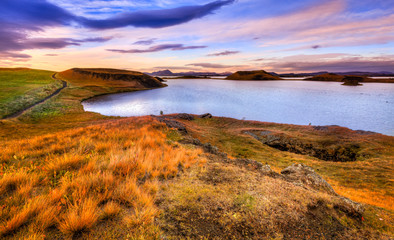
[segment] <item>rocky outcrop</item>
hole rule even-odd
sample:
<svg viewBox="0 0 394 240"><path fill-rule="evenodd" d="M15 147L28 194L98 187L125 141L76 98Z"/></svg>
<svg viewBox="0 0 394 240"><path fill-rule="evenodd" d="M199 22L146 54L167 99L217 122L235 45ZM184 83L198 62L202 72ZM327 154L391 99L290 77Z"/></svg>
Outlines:
<svg viewBox="0 0 394 240"><path fill-rule="evenodd" d="M244 131L243 133L251 136L262 143L279 150L284 151L294 152L294 153L312 156L326 161L332 161L341 162L356 161L360 150L360 146L356 144L343 142L344 143L332 142L333 143L324 142L312 141L304 139L291 137L286 135L282 133L275 133L268 131ZM325 127L320 127L321 129L325 129Z"/></svg>
<svg viewBox="0 0 394 240"><path fill-rule="evenodd" d="M319 175L310 167L307 166L303 164L294 164L286 168L281 171L282 176L288 181L299 184L300 185L305 185L317 190L322 191L324 191L330 194L336 195L336 194L333 188Z"/></svg>
<svg viewBox="0 0 394 240"><path fill-rule="evenodd" d="M280 80L282 79L278 76L275 76L263 70L259 70L255 71L239 71L231 75L226 78L228 80Z"/></svg>
<svg viewBox="0 0 394 240"><path fill-rule="evenodd" d="M176 115L172 118L186 120L191 121L195 119L193 115L185 113L181 113Z"/></svg>
<svg viewBox="0 0 394 240"><path fill-rule="evenodd" d="M209 113L206 113L201 115L198 117L205 119L214 117Z"/></svg>
<svg viewBox="0 0 394 240"><path fill-rule="evenodd" d="M281 171L281 174L284 178L284 180L294 183L296 185L304 187L313 189L318 191L322 191L337 197L337 200L333 208L340 210L349 216L357 219L361 219L363 212L364 214L365 209L363 205L359 203L353 201L349 199L338 195L334 190L331 185L318 174L310 167L303 164L293 164L289 166Z"/></svg>

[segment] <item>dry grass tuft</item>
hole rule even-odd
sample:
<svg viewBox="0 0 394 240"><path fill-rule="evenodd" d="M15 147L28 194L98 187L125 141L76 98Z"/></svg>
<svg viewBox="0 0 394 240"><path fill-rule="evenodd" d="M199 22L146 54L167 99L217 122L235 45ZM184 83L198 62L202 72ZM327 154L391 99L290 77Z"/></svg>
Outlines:
<svg viewBox="0 0 394 240"><path fill-rule="evenodd" d="M13 172L3 175L1 179L0 180L0 195L5 195L3 194L11 193L16 190L19 186L28 182L29 180L29 176L26 172L22 170L22 171Z"/></svg>
<svg viewBox="0 0 394 240"><path fill-rule="evenodd" d="M99 217L98 210L98 201L91 198L87 198L82 200L75 204L70 207L61 221L59 221L59 228L64 234L69 235L73 235L80 232L88 230L94 226L97 222Z"/></svg>
<svg viewBox="0 0 394 240"><path fill-rule="evenodd" d="M158 210L154 208L144 208L140 209L135 209L135 211L133 215L131 216L126 216L124 219L124 221L127 225L128 226L132 228L137 228L146 225L152 224L154 220L158 213Z"/></svg>
<svg viewBox="0 0 394 240"><path fill-rule="evenodd" d="M104 205L103 210L101 217L103 219L107 219L116 217L121 211L123 209L115 202L111 201Z"/></svg>

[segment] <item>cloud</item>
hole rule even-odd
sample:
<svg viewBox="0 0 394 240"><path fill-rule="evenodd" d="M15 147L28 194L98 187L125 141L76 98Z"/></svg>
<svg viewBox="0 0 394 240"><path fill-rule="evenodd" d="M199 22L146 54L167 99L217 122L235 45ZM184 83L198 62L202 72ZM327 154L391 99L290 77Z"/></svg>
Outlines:
<svg viewBox="0 0 394 240"><path fill-rule="evenodd" d="M160 44L162 45L158 45L150 47L147 49L131 49L127 50L115 49L107 49L107 51L115 52L120 53L146 53L157 52L166 50L177 51L183 50L194 49L206 48L208 46L185 46L182 44Z"/></svg>
<svg viewBox="0 0 394 240"><path fill-rule="evenodd" d="M267 66L274 71L283 72L307 72L324 71L335 72L358 71L372 71L370 72L388 71L392 72L394 68L394 55L389 55L374 57L364 57L356 55L344 54L323 54L321 55L297 55L276 59L271 62L265 62L264 65Z"/></svg>
<svg viewBox="0 0 394 240"><path fill-rule="evenodd" d="M101 29L109 29L130 26L139 27L160 28L172 26L188 22L194 19L198 19L213 13L216 10L226 5L232 4L235 0L219 0L204 5L186 6L176 8L144 11L138 11L125 13L106 19L98 20L90 19L83 17L78 17L77 22L88 28Z"/></svg>
<svg viewBox="0 0 394 240"><path fill-rule="evenodd" d="M204 5L199 5L187 6L169 9L127 12L110 17L106 19L91 19L81 16L76 15L46 0L1 0L0 9L0 51L8 52L42 48L54 49L63 48L69 46L78 46L82 43L93 42L104 42L112 39L108 37L104 38L100 37L83 39L57 38L29 38L29 34L33 32L42 32L47 27L72 26L76 24L87 28L98 29L107 29L124 27L128 26L154 28L160 28L172 26L188 22L194 19L198 19L213 13L217 9L234 2L234 0L222 0L214 1ZM194 49L192 47L175 46L173 50L177 50ZM148 46L149 40L145 40L144 44ZM140 44L144 43L140 40ZM201 48L197 46L194 48Z"/></svg>
<svg viewBox="0 0 394 240"><path fill-rule="evenodd" d="M58 54L45 54L45 56L58 56Z"/></svg>
<svg viewBox="0 0 394 240"><path fill-rule="evenodd" d="M372 71L370 72L379 71L393 71L394 67L394 60L378 61L367 61L357 60L355 61L344 61L322 62L317 61L315 62L290 62L278 64L275 65L275 69L283 69L300 72L301 71L324 71L335 72L358 71Z"/></svg>
<svg viewBox="0 0 394 240"><path fill-rule="evenodd" d="M152 39L141 40L134 42L133 45L151 45L158 39L154 38L150 38Z"/></svg>
<svg viewBox="0 0 394 240"><path fill-rule="evenodd" d="M391 43L394 39L393 30L394 14L389 9L370 15L364 10L358 14L354 13L354 6L350 5L347 0L323 0L321 1L310 1L304 4L304 8L291 11L283 14L252 18L230 18L225 21L214 19L210 19L205 23L195 22L183 27L178 27L180 30L195 29L194 34L198 35L208 41L219 42L231 40L234 41L250 41L250 39L255 39L255 43L260 45L261 47L274 49L274 51L280 51L285 48L290 51L307 50L313 51L312 46L318 46L326 48L335 47L360 46ZM209 26L209 28L202 27L203 24Z"/></svg>
<svg viewBox="0 0 394 240"><path fill-rule="evenodd" d="M31 58L31 56L26 54L19 53L7 52L0 52L0 58L7 59L5 58L21 59L27 59Z"/></svg>
<svg viewBox="0 0 394 240"><path fill-rule="evenodd" d="M59 49L70 46L79 46L83 43L92 42L104 42L109 40L112 38L105 38L101 37L93 38L78 39L66 38L29 38L26 34L13 31L1 30L0 28L0 38L1 42L0 47L0 52L16 52L31 49ZM17 56L17 53L13 53L12 55Z"/></svg>
<svg viewBox="0 0 394 240"><path fill-rule="evenodd" d="M206 63L195 63L191 64L187 64L186 66L194 66L206 68L229 68L240 67L244 67L244 65L224 65L220 64Z"/></svg>
<svg viewBox="0 0 394 240"><path fill-rule="evenodd" d="M95 37L91 38L87 38L79 40L72 39L73 42L81 43L92 42L106 42L112 39L112 37Z"/></svg>
<svg viewBox="0 0 394 240"><path fill-rule="evenodd" d="M206 55L208 56L224 56L237 54L240 52L238 51L227 51L229 50L221 52L210 54Z"/></svg>

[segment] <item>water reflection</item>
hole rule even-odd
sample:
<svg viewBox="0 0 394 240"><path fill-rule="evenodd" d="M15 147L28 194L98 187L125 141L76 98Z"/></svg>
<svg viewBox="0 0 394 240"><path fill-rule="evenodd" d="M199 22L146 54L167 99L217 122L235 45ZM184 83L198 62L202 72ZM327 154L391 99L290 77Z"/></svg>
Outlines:
<svg viewBox="0 0 394 240"><path fill-rule="evenodd" d="M189 79L181 80L168 80L169 87L158 89L137 92L116 94L97 97L83 102L85 110L113 116L137 116L154 114L158 115L162 110L165 114L182 112L198 114L209 112L216 116L223 116L236 118L272 122L298 124L306 125L310 123L314 125L338 125L356 129L375 131L394 136L394 88L394 84L374 83L366 83L362 86L353 87L349 86L344 86L336 82L282 81L236 81L203 79L193 80Z"/></svg>

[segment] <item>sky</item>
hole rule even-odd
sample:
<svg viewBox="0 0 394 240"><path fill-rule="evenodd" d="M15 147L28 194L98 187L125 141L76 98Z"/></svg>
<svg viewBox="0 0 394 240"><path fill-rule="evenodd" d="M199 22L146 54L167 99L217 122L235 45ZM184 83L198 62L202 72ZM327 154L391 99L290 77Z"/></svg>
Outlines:
<svg viewBox="0 0 394 240"><path fill-rule="evenodd" d="M333 72L356 71L387 71L394 72L394 0L216 0L63 0L0 0L0 67L25 67L60 71L75 67L100 67L126 69L147 72L169 69L174 72L195 71L231 72L239 70L253 70L262 69L279 73L328 71Z"/></svg>

